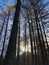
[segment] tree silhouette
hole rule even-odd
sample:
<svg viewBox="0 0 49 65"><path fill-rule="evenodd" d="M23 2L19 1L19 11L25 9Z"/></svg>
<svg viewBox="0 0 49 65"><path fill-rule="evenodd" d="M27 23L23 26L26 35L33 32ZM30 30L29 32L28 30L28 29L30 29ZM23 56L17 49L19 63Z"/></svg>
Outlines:
<svg viewBox="0 0 49 65"><path fill-rule="evenodd" d="M3 42L2 47L1 53L0 60L1 58L0 63L2 65L17 65L15 64L20 65L49 65L49 44L47 40L47 36L46 33L47 35L45 28L46 28L45 25L49 19L47 18L49 18L49 14L48 7L47 7L49 4L49 2L44 2L44 0L43 1L41 0L24 0L26 1L22 0L16 0L16 4L8 5L4 4L2 5L6 6L6 11L2 11L4 12L0 14L1 19L2 17L3 22L0 27L1 27L0 32L0 36L1 34L0 39L2 44ZM9 34L8 32L8 25L9 27L10 29L10 26L13 26L12 27L9 31L12 33L10 33L10 37L8 37L9 35L8 36L6 35ZM6 41L6 36L9 38L9 40L8 45ZM4 31L3 33L4 28L4 24L6 23L5 28L5 33ZM4 36L4 39L5 40L2 40L2 36ZM5 54L6 54L4 58L3 60L4 53ZM11 23L13 24L11 25L9 25ZM12 20L14 22L11 22ZM8 14L7 12L8 10ZM5 17L6 15L6 19ZM6 49L6 53L5 51ZM4 33L4 35L3 34Z"/></svg>
<svg viewBox="0 0 49 65"><path fill-rule="evenodd" d="M5 60L4 64L7 65L11 64L12 65L14 64L14 60L13 60L16 56L16 40L18 27L19 19L20 8L20 4L21 4L20 0L18 0L17 3L16 9L15 13L14 20L11 32L9 43L7 51L5 58ZM11 46L11 44L12 44L12 45Z"/></svg>

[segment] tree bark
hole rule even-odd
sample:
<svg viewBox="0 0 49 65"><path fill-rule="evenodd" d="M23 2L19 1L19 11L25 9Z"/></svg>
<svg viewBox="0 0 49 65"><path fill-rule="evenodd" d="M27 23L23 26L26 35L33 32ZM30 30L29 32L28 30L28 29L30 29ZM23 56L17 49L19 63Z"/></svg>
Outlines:
<svg viewBox="0 0 49 65"><path fill-rule="evenodd" d="M4 65L16 65L16 60L15 62L16 54L16 44L17 36L18 26L19 20L20 8L20 4L21 4L20 0L17 0L17 2L15 14L13 24L10 37L9 43L7 51L5 58L5 60Z"/></svg>

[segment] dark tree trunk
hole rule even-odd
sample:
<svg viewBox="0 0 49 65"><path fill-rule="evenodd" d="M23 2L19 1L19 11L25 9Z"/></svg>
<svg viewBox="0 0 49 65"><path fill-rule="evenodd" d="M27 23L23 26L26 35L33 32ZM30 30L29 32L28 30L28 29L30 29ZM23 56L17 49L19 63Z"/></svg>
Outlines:
<svg viewBox="0 0 49 65"><path fill-rule="evenodd" d="M42 17L41 20L43 31L45 39L45 42L48 49L48 43L45 31L42 19ZM40 16L41 17L41 13ZM48 52L49 52L49 51L48 50Z"/></svg>
<svg viewBox="0 0 49 65"><path fill-rule="evenodd" d="M18 44L17 42L18 46L17 54L17 58L15 59L17 59L16 63L19 65L19 60L20 62L19 58L19 54L20 48L20 24L19 22L18 29Z"/></svg>
<svg viewBox="0 0 49 65"><path fill-rule="evenodd" d="M3 45L1 53L1 61L0 59L2 65L3 57L2 59L3 55L4 47L6 37L8 25L9 15L8 16L6 24L6 28L4 38Z"/></svg>
<svg viewBox="0 0 49 65"><path fill-rule="evenodd" d="M4 25L5 21L5 18L2 24L2 26L0 32L0 40L1 42L1 37Z"/></svg>
<svg viewBox="0 0 49 65"><path fill-rule="evenodd" d="M16 44L17 36L18 26L19 20L20 8L20 4L21 4L20 0L17 0L16 10L15 13L14 20L11 32L11 34L8 47L7 52L5 58L5 60L4 65L16 65L16 60L15 62L16 54Z"/></svg>
<svg viewBox="0 0 49 65"><path fill-rule="evenodd" d="M33 42L32 36L31 32L32 34L31 27L31 23L29 21L29 16L28 14L28 18L29 30L30 41L31 49L31 64L33 65Z"/></svg>
<svg viewBox="0 0 49 65"><path fill-rule="evenodd" d="M40 35L38 25L39 27L38 23L39 23L37 11L35 11L35 17L37 29L38 36L39 42L40 47L43 59L43 64L47 65L46 64L48 65L47 56L46 51L45 53L44 41L42 40L41 42L41 38L44 39L41 37L40 39ZM41 31L40 30L40 32L41 32Z"/></svg>

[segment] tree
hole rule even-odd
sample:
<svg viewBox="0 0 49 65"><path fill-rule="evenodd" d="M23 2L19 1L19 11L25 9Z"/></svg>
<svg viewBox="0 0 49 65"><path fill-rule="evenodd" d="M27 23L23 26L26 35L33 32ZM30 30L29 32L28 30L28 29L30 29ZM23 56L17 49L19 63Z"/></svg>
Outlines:
<svg viewBox="0 0 49 65"><path fill-rule="evenodd" d="M48 55L49 51L46 49L48 49L48 45L46 36L44 26L46 24L43 24L43 20L48 19L49 15L48 11L47 10L46 12L47 8L45 8L49 2L44 4L42 0L24 0L26 1L22 0L17 0L17 4L15 5L9 5L6 7L10 10L11 14L10 19L12 19L13 21L13 17L12 17L15 10L15 12L14 19L13 23L10 37L8 46L5 58L4 63L3 65L11 65L9 64L13 65L17 65L15 64L20 65L24 65L22 64L26 65L24 64L28 65L26 64L34 65L32 64L37 65L49 65L49 61L48 63L49 60ZM22 44L22 47L23 45L22 49L20 48ZM30 52L27 50L30 48ZM30 45L30 47L27 45L31 44ZM3 55L3 51L2 51L2 55ZM3 47L2 49L4 48L4 44ZM7 32L7 31L8 30L4 31ZM29 56L30 57L27 56L28 54ZM27 30L28 28L28 32ZM21 36L22 34L22 38ZM28 41L29 39L29 43ZM21 51L21 55L20 53ZM22 24L22 27L21 26ZM21 30L22 29L22 32ZM4 39L5 41L5 38Z"/></svg>
<svg viewBox="0 0 49 65"><path fill-rule="evenodd" d="M7 51L5 58L5 60L4 64L7 65L14 65L14 63L16 55L16 43L17 35L18 27L19 19L20 7L21 1L19 0L17 0L17 4L15 13L14 20L11 32L9 43ZM15 64L16 65L16 61Z"/></svg>

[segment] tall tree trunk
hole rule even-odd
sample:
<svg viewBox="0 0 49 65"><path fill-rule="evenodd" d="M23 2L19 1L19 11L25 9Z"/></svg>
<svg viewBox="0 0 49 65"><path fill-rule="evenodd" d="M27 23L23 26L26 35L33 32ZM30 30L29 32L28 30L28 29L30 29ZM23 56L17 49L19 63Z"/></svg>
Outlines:
<svg viewBox="0 0 49 65"><path fill-rule="evenodd" d="M41 22L42 26L45 39L45 42L48 49L48 43L45 31L43 23L42 18L41 18ZM41 17L41 13L40 16ZM49 52L49 51L48 50L48 52Z"/></svg>
<svg viewBox="0 0 49 65"><path fill-rule="evenodd" d="M31 23L29 21L29 16L28 14L28 18L29 30L30 41L31 49L31 64L33 65L33 43L32 39L31 28ZM34 34L34 33L33 32L33 34Z"/></svg>
<svg viewBox="0 0 49 65"><path fill-rule="evenodd" d="M7 52L5 58L5 60L4 65L16 65L16 60L15 62L16 54L16 44L17 36L18 26L19 20L20 8L20 4L21 4L20 0L17 0L16 10L15 13L14 20L11 32L11 34L8 47Z"/></svg>
<svg viewBox="0 0 49 65"><path fill-rule="evenodd" d="M5 17L2 24L2 26L0 32L0 40L1 42L1 37L4 25L5 21Z"/></svg>
<svg viewBox="0 0 49 65"><path fill-rule="evenodd" d="M6 24L6 28L4 38L3 45L1 53L1 61L0 59L1 63L2 65L3 57L2 59L3 55L3 54L5 42L7 31L8 25L9 15L10 15L9 13Z"/></svg>
<svg viewBox="0 0 49 65"><path fill-rule="evenodd" d="M36 9L35 12L35 17L37 29L38 36L39 42L40 47L43 59L43 64L48 65L47 56L46 52L45 51L44 43L45 42L41 41L39 30L38 25L39 21L38 20L38 15ZM40 30L40 32L41 32L41 31Z"/></svg>
<svg viewBox="0 0 49 65"><path fill-rule="evenodd" d="M18 30L18 46L17 55L17 59L16 57L17 61L17 63L16 61L17 65L19 65L19 60L20 62L19 58L20 46L20 23L19 21Z"/></svg>

